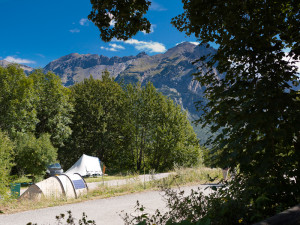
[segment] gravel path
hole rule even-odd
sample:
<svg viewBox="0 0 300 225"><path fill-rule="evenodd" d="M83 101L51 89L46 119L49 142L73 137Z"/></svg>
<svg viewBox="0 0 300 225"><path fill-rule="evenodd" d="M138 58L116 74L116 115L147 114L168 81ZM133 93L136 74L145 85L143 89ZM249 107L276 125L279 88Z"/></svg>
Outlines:
<svg viewBox="0 0 300 225"><path fill-rule="evenodd" d="M146 207L146 211L152 213L157 209L164 211L166 210L164 201L162 197L162 193L158 191L147 191L140 193L132 194L121 196L104 199L93 200L72 204L47 208L29 211L6 215L0 215L0 225L24 225L29 222L41 224L56 224L55 216L68 211L71 210L74 217L78 219L81 218L83 212L85 212L89 219L95 220L97 225L112 225L125 224L119 215L122 211L130 213L133 212L137 200ZM205 189L206 185L195 186L180 188L188 192L192 189L196 189L200 186L207 195L211 192L211 189Z"/></svg>

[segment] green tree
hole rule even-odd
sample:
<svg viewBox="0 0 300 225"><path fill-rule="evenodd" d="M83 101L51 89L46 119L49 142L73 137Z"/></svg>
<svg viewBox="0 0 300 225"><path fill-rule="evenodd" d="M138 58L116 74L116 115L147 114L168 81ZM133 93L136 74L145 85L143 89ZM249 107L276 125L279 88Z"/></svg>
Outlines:
<svg viewBox="0 0 300 225"><path fill-rule="evenodd" d="M33 79L34 91L36 97L37 97L34 103L37 115L38 123L36 124L35 131L36 136L39 137L43 134L46 133L50 134L52 143L57 147L63 146L65 140L69 137L71 133L71 129L69 125L71 122L71 113L73 110L73 106L70 99L70 90L62 85L60 78L53 73L49 72L45 74L42 70L36 70L29 75L29 79Z"/></svg>
<svg viewBox="0 0 300 225"><path fill-rule="evenodd" d="M123 126L125 119L123 115L124 96L123 91L120 85L114 81L114 79L109 77L109 73L107 71L102 74L102 80L96 80L91 77L71 87L72 95L74 99L74 110L71 128L73 132L68 145L61 152L60 157L66 166L71 166L83 153L93 155L98 157L110 168L115 168L122 163L122 151L124 151L124 135L126 132L123 128ZM73 157L69 157L71 151Z"/></svg>
<svg viewBox="0 0 300 225"><path fill-rule="evenodd" d="M14 146L13 142L9 139L8 135L3 132L0 129L0 196L2 196L2 197L6 195L8 190L7 189L9 182L9 178L12 166L14 165L13 161L14 157L13 156L14 150Z"/></svg>
<svg viewBox="0 0 300 225"><path fill-rule="evenodd" d="M43 134L37 139L34 134L28 133L17 133L16 140L15 157L15 161L18 171L27 174L31 174L33 177L33 183L37 177L45 174L48 165L56 162L57 158L57 149L53 147L50 138L51 136L48 134Z"/></svg>
<svg viewBox="0 0 300 225"><path fill-rule="evenodd" d="M132 132L131 136L134 137L131 147L131 154L135 160L135 166L136 170L150 169L154 169L158 171L162 171L173 168L175 164L183 166L189 166L197 164L200 158L199 151L200 149L198 141L194 132L185 114L184 114L179 106L175 105L173 101L164 96L156 90L152 83L149 82L145 87L141 87L140 84L135 85L129 84L126 88L126 97L130 102L129 111L131 116L130 120L132 124Z"/></svg>
<svg viewBox="0 0 300 225"><path fill-rule="evenodd" d="M34 131L37 122L36 111L34 105L36 98L34 95L33 83L32 80L27 78L22 69L14 65L11 65L6 68L0 67L0 129L8 132L11 137L16 131L25 132L30 132Z"/></svg>
<svg viewBox="0 0 300 225"><path fill-rule="evenodd" d="M194 34L204 43L213 42L219 45L216 54L204 57L200 60L209 60L204 63L210 70L205 73L199 72L195 78L203 85L207 87L205 95L209 101L203 108L204 114L200 121L211 124L213 131L224 127L221 134L212 142L214 149L213 153L218 153L217 165L233 167L238 166L241 173L246 178L250 189L255 187L255 183L260 182L252 196L253 200L262 199L259 207L262 214L271 215L275 213L277 208L293 206L300 200L300 193L297 187L300 175L299 165L300 157L300 149L297 149L297 137L300 131L299 110L300 106L299 101L295 101L299 95L294 84L298 85L299 77L294 63L299 59L299 33L298 28L300 24L299 15L299 3L295 1L287 1L283 3L274 1L235 1L227 2L217 1L199 5L199 1L184 1L184 14L173 19L173 23L179 30L184 31L188 34ZM212 70L215 66L220 73L224 73L224 77L218 78ZM285 60L285 56L290 57L290 61ZM290 179L295 177L296 183Z"/></svg>

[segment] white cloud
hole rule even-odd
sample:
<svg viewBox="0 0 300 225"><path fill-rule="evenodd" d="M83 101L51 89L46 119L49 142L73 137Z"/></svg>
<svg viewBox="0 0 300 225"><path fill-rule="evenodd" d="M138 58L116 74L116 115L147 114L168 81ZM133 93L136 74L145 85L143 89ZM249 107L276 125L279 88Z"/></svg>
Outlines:
<svg viewBox="0 0 300 225"><path fill-rule="evenodd" d="M11 56L7 56L4 60L9 61L7 62L18 63L31 64L35 64L36 62L31 60L19 58Z"/></svg>
<svg viewBox="0 0 300 225"><path fill-rule="evenodd" d="M110 42L109 46L111 46L112 48L119 49L123 49L121 50L125 49L123 46L115 44L116 43L112 43L112 45Z"/></svg>
<svg viewBox="0 0 300 225"><path fill-rule="evenodd" d="M111 47L107 47L101 46L100 49L110 51L114 51L114 52L119 50L123 50L126 48L121 45L118 45L114 43L110 43L109 46Z"/></svg>
<svg viewBox="0 0 300 225"><path fill-rule="evenodd" d="M161 5L153 1L151 1L150 10L157 11L165 11L168 10Z"/></svg>
<svg viewBox="0 0 300 225"><path fill-rule="evenodd" d="M162 43L150 41L148 42L144 41L140 41L136 39L130 39L125 41L121 40L112 40L114 41L123 42L127 44L133 45L135 48L136 49L140 51L144 51L152 53L161 53L166 51L166 48Z"/></svg>
<svg viewBox="0 0 300 225"><path fill-rule="evenodd" d="M112 48L105 47L101 46L100 49L108 51L115 51L113 52L118 51L116 49Z"/></svg>
<svg viewBox="0 0 300 225"><path fill-rule="evenodd" d="M154 32L154 28L156 28L156 25L155 24L151 24L150 31L150 33L146 33L146 31L144 30L141 32L145 34L143 35L149 34Z"/></svg>
<svg viewBox="0 0 300 225"><path fill-rule="evenodd" d="M80 31L80 30L76 28L74 29L68 30L72 33L79 33Z"/></svg>
<svg viewBox="0 0 300 225"><path fill-rule="evenodd" d="M88 26L89 24L89 22L87 18L82 18L81 20L80 18L79 24L82 26Z"/></svg>

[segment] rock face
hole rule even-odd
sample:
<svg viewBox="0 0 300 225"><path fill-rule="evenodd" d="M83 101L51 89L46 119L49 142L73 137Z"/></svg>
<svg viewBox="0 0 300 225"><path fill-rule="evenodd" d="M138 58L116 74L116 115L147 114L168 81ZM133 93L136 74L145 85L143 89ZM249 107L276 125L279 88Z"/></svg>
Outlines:
<svg viewBox="0 0 300 225"><path fill-rule="evenodd" d="M117 80L122 80L126 83L134 83L139 82L143 85L150 81L160 91L171 98L177 103L181 105L183 109L188 110L190 119L196 119L199 115L193 103L202 99L203 93L203 89L198 82L193 80L192 74L196 72L196 65L192 65L194 61L204 55L215 52L215 49L201 46L197 46L188 42L184 42L170 49L163 54L159 54L150 56L143 52L136 56L118 57L109 58L101 55L89 54L82 55L75 53L64 56L49 63L44 69L46 71L51 71L60 76L63 82L67 86L79 82L91 75L96 79L101 79L103 70L108 70L111 76Z"/></svg>
<svg viewBox="0 0 300 225"><path fill-rule="evenodd" d="M28 74L34 70L34 68L24 65L20 64L17 65L19 65L21 69L23 69L26 74ZM16 63L12 63L5 60L0 60L0 66L5 67L6 67L11 64L15 64Z"/></svg>

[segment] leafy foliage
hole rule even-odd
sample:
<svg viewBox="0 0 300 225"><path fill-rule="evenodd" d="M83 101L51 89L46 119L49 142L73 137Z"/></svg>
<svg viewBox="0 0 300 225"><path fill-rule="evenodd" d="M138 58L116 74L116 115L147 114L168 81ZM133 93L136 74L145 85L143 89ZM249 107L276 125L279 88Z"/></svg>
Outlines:
<svg viewBox="0 0 300 225"><path fill-rule="evenodd" d="M0 67L0 129L9 133L11 137L16 131L25 132L30 132L34 131L36 122L37 124L36 111L34 105L36 98L34 92L33 84L32 80L28 79L24 73L23 70L13 65L11 65L6 68Z"/></svg>
<svg viewBox="0 0 300 225"><path fill-rule="evenodd" d="M256 195L264 196L271 200L264 202L266 208L265 213L275 212L277 207L282 204L287 208L296 204L300 197L297 187L300 175L299 165L300 153L298 146L300 126L299 115L300 103L296 100L299 95L297 87L299 79L295 63L299 58L299 33L297 28L300 24L298 14L299 4L294 1L288 1L284 3L275 2L253 1L248 2L232 1L230 3L219 1L202 4L197 1L184 1L184 13L173 19L172 23L181 31L185 31L187 35L194 34L204 43L214 42L220 45L215 55L208 55L200 60L207 60L202 64L211 69L207 72L201 71L195 77L201 84L206 86L205 96L210 101L201 107L205 113L199 121L208 124L213 124L212 132L224 127L223 132L209 143L214 147L213 156L217 165L232 168L238 166L240 171L246 179L249 190L260 181ZM224 77L217 77L213 71L215 66L219 72L224 73ZM289 61L285 60L285 56L290 57ZM295 182L290 180L295 177Z"/></svg>
<svg viewBox="0 0 300 225"><path fill-rule="evenodd" d="M37 98L34 104L36 109L38 122L35 128L35 133L37 137L45 133L51 134L51 139L52 143L56 146L62 146L71 133L71 130L69 126L71 122L71 113L73 110L73 106L70 100L70 90L64 87L59 77L54 74L50 72L45 74L40 70L36 70L29 75L29 79L33 79L35 94Z"/></svg>
<svg viewBox="0 0 300 225"><path fill-rule="evenodd" d="M193 190L188 194L179 189L163 188L167 211L164 214L157 209L154 214L149 214L144 206L138 201L136 205L134 214L126 214L122 216L126 225L136 224L141 225L150 225L154 224L159 225L216 225L231 224L235 225L244 224L253 224L253 223L264 219L269 216L273 216L271 212L266 212L265 203L271 200L266 196L262 196L258 197L256 194L257 189L253 187L249 190L247 180L240 176L236 176L234 180L227 182L226 181L224 186L214 186L206 187L210 193L209 195L205 195L202 189ZM285 209L278 205L276 214Z"/></svg>
<svg viewBox="0 0 300 225"><path fill-rule="evenodd" d="M95 221L93 220L88 220L88 219L87 215L83 212L82 218L78 220L78 223L74 222L76 221L76 218L74 218L71 211L67 211L67 217L65 214L61 213L60 215L56 216L57 225L62 225L65 219L65 224L74 225L78 224L79 225L96 225ZM29 225L39 225L36 223L32 223L30 222L26 224Z"/></svg>
<svg viewBox="0 0 300 225"><path fill-rule="evenodd" d="M98 28L100 32L100 36L104 41L109 42L114 36L118 39L122 39L126 40L130 37L134 35L139 31L145 31L150 34L151 23L143 16L147 11L151 2L147 0L138 0L140 1L132 0L91 0L92 7L92 11L88 17Z"/></svg>
<svg viewBox="0 0 300 225"><path fill-rule="evenodd" d="M131 146L132 150L132 155L136 162L137 171L144 168L148 169L164 170L173 168L174 164L175 163L182 166L190 166L199 163L200 156L199 153L199 145L195 134L187 118L186 114L182 113L181 108L173 103L173 101L167 98L157 91L152 83L148 83L145 87L141 87L139 84L135 85L130 84L126 86L127 99L130 101L129 112L131 116L130 119L132 126L132 133L131 135L134 139Z"/></svg>
<svg viewBox="0 0 300 225"><path fill-rule="evenodd" d="M34 135L29 133L23 134L25 133L18 133L16 139L16 145L15 152L16 156L15 160L18 171L22 171L33 176L33 182L37 176L44 174L48 165L55 162L57 157L57 149L53 147L52 143L51 143L49 134L45 134L41 135L37 140Z"/></svg>
<svg viewBox="0 0 300 225"><path fill-rule="evenodd" d="M0 130L0 196L5 197L7 193L7 185L9 181L10 172L13 165L13 159L14 153L13 155L14 146L13 142L8 138L7 134L6 134Z"/></svg>

